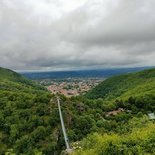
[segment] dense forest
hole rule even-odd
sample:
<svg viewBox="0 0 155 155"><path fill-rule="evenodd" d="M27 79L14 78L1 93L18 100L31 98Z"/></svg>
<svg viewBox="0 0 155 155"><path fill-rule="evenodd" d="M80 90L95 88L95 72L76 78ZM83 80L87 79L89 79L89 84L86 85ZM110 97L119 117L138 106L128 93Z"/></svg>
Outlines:
<svg viewBox="0 0 155 155"><path fill-rule="evenodd" d="M149 120L148 113L155 112L155 69L145 70L145 71L112 77L104 81L84 96L68 98L59 94L61 100L62 110L69 140L71 145L74 150L73 154L78 155L92 155L129 154L155 154L155 125L153 120ZM56 155L63 154L65 147L59 119L56 97L48 92L45 88L33 82L10 70L0 68L0 154L10 154L39 155L43 154L48 155Z"/></svg>

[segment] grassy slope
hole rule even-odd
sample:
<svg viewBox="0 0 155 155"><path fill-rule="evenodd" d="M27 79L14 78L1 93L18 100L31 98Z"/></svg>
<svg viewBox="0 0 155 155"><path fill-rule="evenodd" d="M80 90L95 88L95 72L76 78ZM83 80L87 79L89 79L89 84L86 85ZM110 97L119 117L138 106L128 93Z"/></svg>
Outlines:
<svg viewBox="0 0 155 155"><path fill-rule="evenodd" d="M86 96L87 97L91 99L103 98L107 100L116 99L117 97L121 97L125 98L131 95L139 95L145 93L143 92L149 93L150 90L151 92L151 93L155 91L155 69L149 69L151 70L147 70L135 73L131 73L123 75L116 76L108 79L104 81L96 87L87 93Z"/></svg>

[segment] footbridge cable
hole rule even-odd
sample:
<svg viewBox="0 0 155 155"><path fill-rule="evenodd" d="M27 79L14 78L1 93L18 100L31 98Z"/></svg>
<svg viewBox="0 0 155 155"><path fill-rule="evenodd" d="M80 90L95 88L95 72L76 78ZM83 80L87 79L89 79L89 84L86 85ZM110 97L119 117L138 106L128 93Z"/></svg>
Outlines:
<svg viewBox="0 0 155 155"><path fill-rule="evenodd" d="M63 118L60 104L60 100L58 96L57 98L57 101L59 113L61 124L64 137L66 148L67 150L71 150L69 144L68 136L67 135L65 127Z"/></svg>

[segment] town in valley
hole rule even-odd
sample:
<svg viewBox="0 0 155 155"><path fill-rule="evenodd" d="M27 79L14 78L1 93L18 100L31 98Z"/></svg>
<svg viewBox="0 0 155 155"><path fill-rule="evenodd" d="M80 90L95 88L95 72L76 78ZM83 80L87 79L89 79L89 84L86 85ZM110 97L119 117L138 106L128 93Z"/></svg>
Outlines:
<svg viewBox="0 0 155 155"><path fill-rule="evenodd" d="M66 79L47 79L41 80L38 82L42 85L46 86L46 88L54 94L58 94L56 93L62 94L68 97L77 96L83 94L84 94L104 80L102 77L102 79L100 78L68 78Z"/></svg>

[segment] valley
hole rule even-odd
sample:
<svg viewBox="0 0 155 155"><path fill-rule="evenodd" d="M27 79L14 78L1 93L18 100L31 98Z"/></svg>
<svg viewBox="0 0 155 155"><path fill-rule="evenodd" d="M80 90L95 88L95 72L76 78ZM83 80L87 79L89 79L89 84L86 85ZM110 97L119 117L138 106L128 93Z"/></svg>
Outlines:
<svg viewBox="0 0 155 155"><path fill-rule="evenodd" d="M112 154L120 155L135 154L154 154L155 150L155 131L155 127L154 120L150 120L148 116L149 113L155 113L155 69L150 69L134 73L130 73L116 76L96 81L92 88L87 92L82 95L69 97L62 94L58 94L56 95L47 90L45 86L52 85L55 81L42 81L41 85L24 77L21 75L8 69L0 68L0 154L9 154L14 155L18 154L27 155L56 155L65 154L66 147L61 127L57 102L57 96L59 97L61 104L62 113L70 145L74 150L73 155L98 155L103 154L107 155ZM78 82L77 79L71 81L73 88L75 83L81 82L81 78ZM60 81L57 84L61 85L64 81ZM91 82L87 78L89 85ZM64 85L70 84L69 82Z"/></svg>
<svg viewBox="0 0 155 155"><path fill-rule="evenodd" d="M54 94L63 94L65 96L69 97L82 95L89 91L91 89L98 85L98 84L104 80L105 79L97 78L69 78L67 79L59 79L51 80L53 79L41 80L39 82L40 84L46 86L46 88Z"/></svg>
<svg viewBox="0 0 155 155"><path fill-rule="evenodd" d="M155 45L155 0L44 0L0 0L0 155L155 155Z"/></svg>

